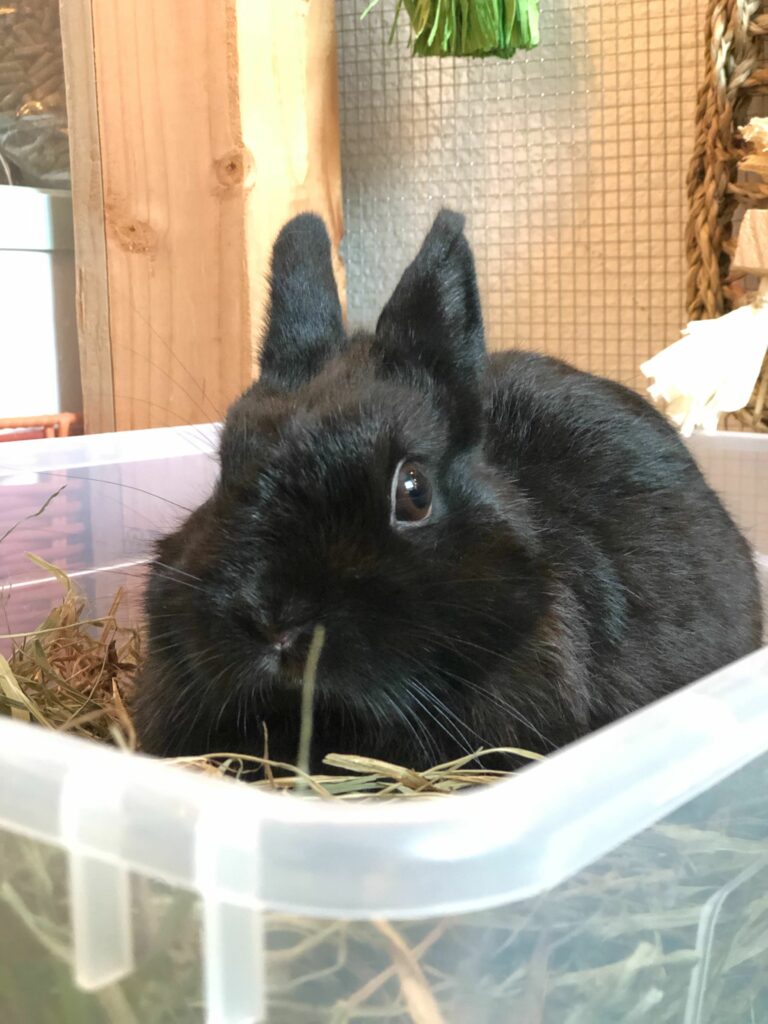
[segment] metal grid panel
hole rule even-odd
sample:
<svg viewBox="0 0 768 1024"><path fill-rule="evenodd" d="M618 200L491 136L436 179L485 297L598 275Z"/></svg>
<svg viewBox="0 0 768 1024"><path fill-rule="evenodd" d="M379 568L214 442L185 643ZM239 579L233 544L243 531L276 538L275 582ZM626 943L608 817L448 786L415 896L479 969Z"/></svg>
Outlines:
<svg viewBox="0 0 768 1024"><path fill-rule="evenodd" d="M542 46L508 61L410 57L404 16L394 45L386 43L396 0L385 0L361 23L362 0L337 0L349 311L352 325L370 325L420 242L436 209L445 204L465 211L476 255L490 346L520 346L546 351L639 387L638 364L676 338L685 318L685 178L691 147L696 89L702 52L705 0L626 0L621 5L600 0L549 0L542 13Z"/></svg>

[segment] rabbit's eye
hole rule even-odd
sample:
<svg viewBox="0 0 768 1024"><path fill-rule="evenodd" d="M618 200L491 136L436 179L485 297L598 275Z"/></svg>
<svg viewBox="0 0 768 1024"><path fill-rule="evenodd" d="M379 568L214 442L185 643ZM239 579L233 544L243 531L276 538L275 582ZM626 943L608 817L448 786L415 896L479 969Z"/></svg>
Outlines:
<svg viewBox="0 0 768 1024"><path fill-rule="evenodd" d="M417 463L404 461L399 464L394 476L392 486L392 522L410 525L420 524L429 518L432 509L432 486L422 468Z"/></svg>

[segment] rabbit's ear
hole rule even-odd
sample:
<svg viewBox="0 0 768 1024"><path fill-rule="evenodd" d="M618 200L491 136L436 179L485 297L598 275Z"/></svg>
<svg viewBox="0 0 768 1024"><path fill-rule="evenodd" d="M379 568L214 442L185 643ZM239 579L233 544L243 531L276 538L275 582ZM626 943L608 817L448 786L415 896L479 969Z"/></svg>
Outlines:
<svg viewBox="0 0 768 1024"><path fill-rule="evenodd" d="M472 253L463 231L464 219L460 214L443 209L437 216L416 258L406 270L380 317L376 330L375 350L386 368L412 374L426 371L441 388L452 392L477 390L485 356L483 324Z"/></svg>
<svg viewBox="0 0 768 1024"><path fill-rule="evenodd" d="M294 218L283 227L273 246L270 285L270 303L260 360L261 381L273 387L290 390L307 383L331 356L342 349L345 339L341 307L332 267L330 239L322 219L312 214L303 214Z"/></svg>

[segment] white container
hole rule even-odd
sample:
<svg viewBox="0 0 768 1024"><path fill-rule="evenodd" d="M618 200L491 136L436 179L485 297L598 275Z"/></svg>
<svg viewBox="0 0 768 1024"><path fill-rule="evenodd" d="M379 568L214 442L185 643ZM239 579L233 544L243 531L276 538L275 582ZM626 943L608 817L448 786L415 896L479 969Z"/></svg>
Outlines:
<svg viewBox="0 0 768 1024"><path fill-rule="evenodd" d="M0 1020L154 1023L195 1021L333 1024L369 1019L404 1024L616 1024L633 1021L726 1024L768 1022L768 656L766 649L608 728L489 789L445 799L384 805L330 804L277 796L0 718ZM21 553L29 549L64 564L100 602L114 592L117 577L137 571L152 539L207 494L215 475L210 427L5 445L0 468L0 534L67 483L41 516L24 521L0 547L3 575L16 581L5 604L11 627L25 629L50 606L56 590ZM693 438L692 449L753 541L767 553L768 438L717 435Z"/></svg>
<svg viewBox="0 0 768 1024"><path fill-rule="evenodd" d="M0 420L80 411L82 407L76 316L76 296L71 193L15 186L0 187Z"/></svg>

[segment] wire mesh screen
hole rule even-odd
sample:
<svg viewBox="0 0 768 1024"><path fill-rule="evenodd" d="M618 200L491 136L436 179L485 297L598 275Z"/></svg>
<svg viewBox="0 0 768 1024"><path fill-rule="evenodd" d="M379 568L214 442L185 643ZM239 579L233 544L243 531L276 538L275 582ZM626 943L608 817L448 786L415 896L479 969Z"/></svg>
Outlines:
<svg viewBox="0 0 768 1024"><path fill-rule="evenodd" d="M542 10L540 48L507 61L410 57L407 47L407 19L402 16L395 43L387 45L396 0L385 0L362 22L362 0L337 0L343 165L350 323L370 326L441 204L465 211L478 266L489 344L495 348L518 346L549 352L590 370L640 387L639 363L677 337L685 318L685 178L692 142L694 108L703 44L704 0L627 0L620 4L597 0L550 0Z"/></svg>

